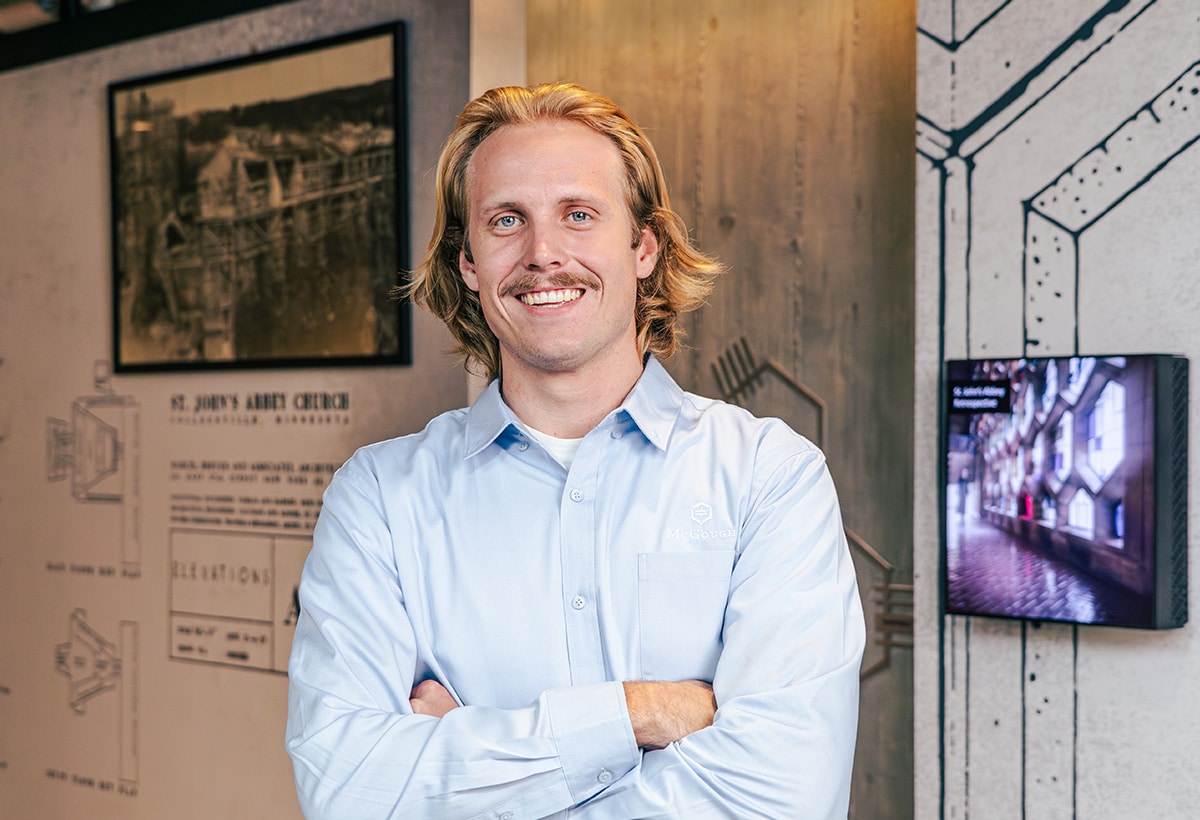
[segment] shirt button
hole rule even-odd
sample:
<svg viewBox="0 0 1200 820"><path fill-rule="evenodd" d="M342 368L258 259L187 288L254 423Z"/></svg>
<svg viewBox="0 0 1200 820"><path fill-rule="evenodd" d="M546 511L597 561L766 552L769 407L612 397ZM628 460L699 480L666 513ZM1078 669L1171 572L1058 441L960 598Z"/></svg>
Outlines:
<svg viewBox="0 0 1200 820"><path fill-rule="evenodd" d="M528 442L524 441L520 441L517 445L518 450L523 451L527 450L530 446Z"/></svg>
<svg viewBox="0 0 1200 820"><path fill-rule="evenodd" d="M510 811L505 813L501 814L499 820L513 820L514 816Z"/></svg>
<svg viewBox="0 0 1200 820"><path fill-rule="evenodd" d="M586 606L586 600L581 596L575 596L572 600L571 604L573 608L577 610L583 610Z"/></svg>
<svg viewBox="0 0 1200 820"><path fill-rule="evenodd" d="M613 776L608 770L602 769L598 775L598 781L602 783L607 783L611 781Z"/></svg>
<svg viewBox="0 0 1200 820"><path fill-rule="evenodd" d="M610 433L611 439L620 439L623 435L622 431L618 430L614 430Z"/></svg>
<svg viewBox="0 0 1200 820"><path fill-rule="evenodd" d="M570 497L573 501L578 502L582 501L584 497L584 493L580 490L576 489L571 491Z"/></svg>

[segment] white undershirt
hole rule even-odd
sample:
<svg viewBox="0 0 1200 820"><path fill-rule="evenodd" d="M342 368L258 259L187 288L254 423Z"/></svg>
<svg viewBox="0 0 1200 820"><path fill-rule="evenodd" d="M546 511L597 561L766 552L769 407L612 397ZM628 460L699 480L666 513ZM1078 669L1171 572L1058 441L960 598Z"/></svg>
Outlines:
<svg viewBox="0 0 1200 820"><path fill-rule="evenodd" d="M569 470L583 438L559 438L527 427L530 434L561 464Z"/></svg>

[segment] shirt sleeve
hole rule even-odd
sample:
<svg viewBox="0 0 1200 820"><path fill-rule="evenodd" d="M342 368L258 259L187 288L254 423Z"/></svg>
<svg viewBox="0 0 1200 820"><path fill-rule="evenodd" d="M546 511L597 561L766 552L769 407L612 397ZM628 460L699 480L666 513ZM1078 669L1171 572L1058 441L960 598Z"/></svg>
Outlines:
<svg viewBox="0 0 1200 820"><path fill-rule="evenodd" d="M757 491L742 532L743 547L734 568L723 631L723 647L713 682L718 708L713 725L661 750L644 753L642 762L610 788L571 812L569 817L592 820L628 818L777 818L828 820L847 817L858 712L859 672L865 639L862 610L834 487L822 454L814 448L774 468Z"/></svg>
<svg viewBox="0 0 1200 820"><path fill-rule="evenodd" d="M502 709L465 705L440 718L413 714L407 697L419 673L416 639L391 554L392 539L380 502L379 486L369 469L352 460L334 479L327 491L300 586L301 611L289 666L289 705L286 745L293 762L298 798L306 818L517 818L551 816L588 799L631 770L640 758L630 725L620 682L547 690L528 708Z"/></svg>

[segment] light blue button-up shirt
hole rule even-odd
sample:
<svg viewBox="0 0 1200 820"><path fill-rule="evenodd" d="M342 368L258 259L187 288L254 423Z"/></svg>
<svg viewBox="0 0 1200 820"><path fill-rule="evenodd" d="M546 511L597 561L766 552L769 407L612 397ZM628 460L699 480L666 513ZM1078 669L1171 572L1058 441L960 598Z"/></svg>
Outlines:
<svg viewBox="0 0 1200 820"><path fill-rule="evenodd" d="M754 418L739 408L684 393L653 358L627 399L583 439L569 470L547 453L506 405L494 382L471 408L440 415L423 432L362 448L335 476L327 490L300 588L301 612L291 656L287 738L302 808L308 818L642 818L769 817L817 820L846 816L857 718L858 673L864 642L862 611L832 482L821 451L777 420ZM711 680L719 707L713 725L655 752L638 750L629 721L622 680ZM413 714L408 699L414 683L433 677L465 705L440 718Z"/></svg>

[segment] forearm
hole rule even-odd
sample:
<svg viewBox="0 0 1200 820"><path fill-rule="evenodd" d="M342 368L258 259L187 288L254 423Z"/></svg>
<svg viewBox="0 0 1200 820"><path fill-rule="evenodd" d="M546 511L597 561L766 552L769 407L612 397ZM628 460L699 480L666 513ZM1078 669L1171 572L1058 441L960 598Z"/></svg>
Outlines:
<svg viewBox="0 0 1200 820"><path fill-rule="evenodd" d="M627 726L620 686L615 684L548 691L530 707L518 709L467 707L453 709L441 718L351 707L326 693L312 692L294 684L289 717L288 749L293 759L298 793L306 818L401 817L471 817L480 813L512 811L518 816L540 817L558 812L587 799L629 770L640 757Z"/></svg>
<svg viewBox="0 0 1200 820"><path fill-rule="evenodd" d="M693 732L660 750L646 752L639 767L572 816L606 820L634 817L681 818L723 817L845 820L856 735L860 664L864 643L862 612L832 484L820 461L801 457L770 473L742 533L747 545L736 562L724 616L721 653L712 685L719 706L711 726Z"/></svg>
<svg viewBox="0 0 1200 820"><path fill-rule="evenodd" d="M774 818L790 820L844 820L852 765L857 714L857 663L836 671L822 680L811 681L797 687L725 700L712 726L690 734L660 750L646 751L639 766L617 783L572 813L572 817L594 820L620 820L631 817L676 818L683 820L698 818Z"/></svg>
<svg viewBox="0 0 1200 820"><path fill-rule="evenodd" d="M657 681L624 682L623 686L631 727L639 747L649 750L661 749L690 734L711 725L716 711L716 702L711 686L700 681L667 682Z"/></svg>
<svg viewBox="0 0 1200 820"><path fill-rule="evenodd" d="M293 759L297 790L306 818L470 817L483 812L509 810L521 817L551 815L587 798L635 765L640 755L630 729L620 683L529 692L527 706L494 708L477 705L454 709L443 717L415 714L410 698L417 673L452 683L413 626L395 570L390 534L367 486L345 475L330 486L300 587L301 609L290 662L287 748Z"/></svg>

